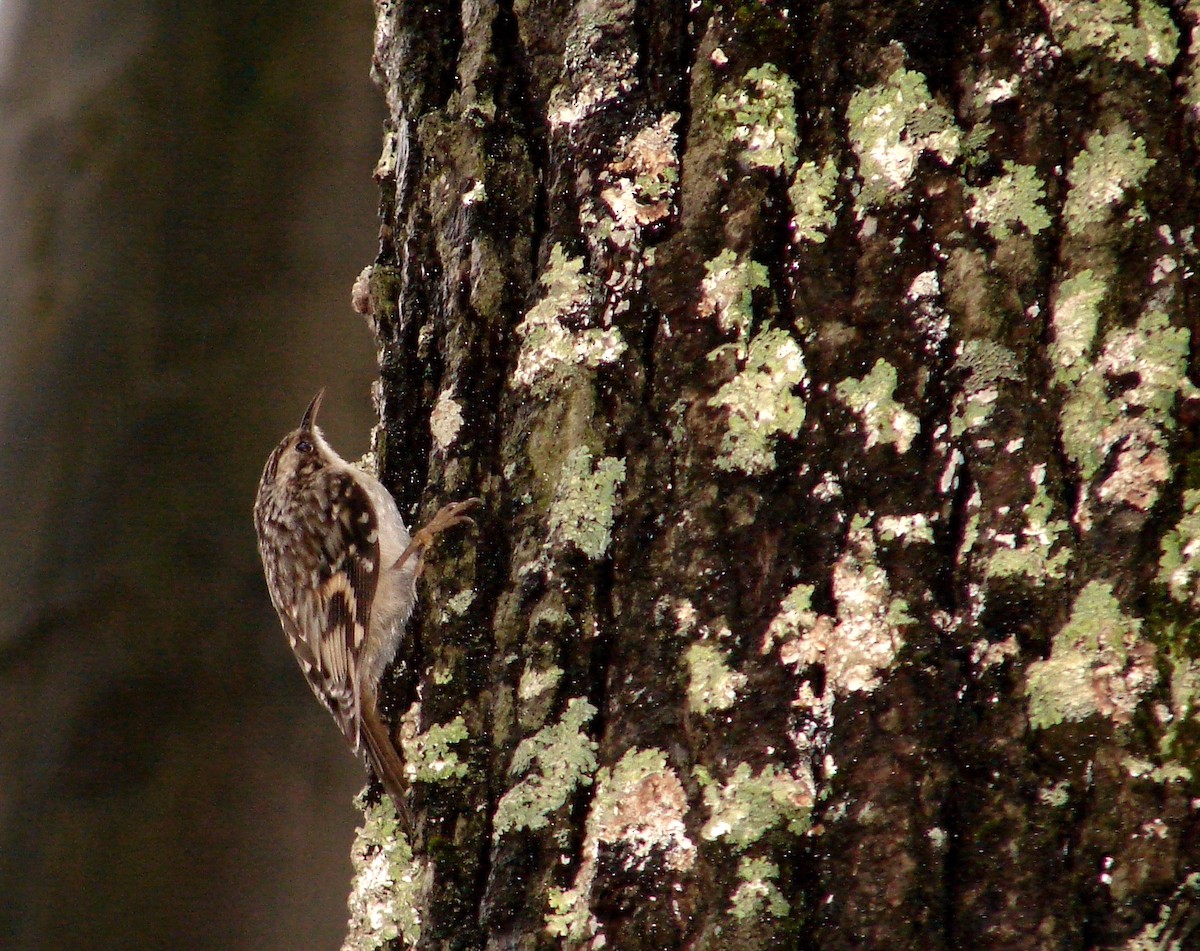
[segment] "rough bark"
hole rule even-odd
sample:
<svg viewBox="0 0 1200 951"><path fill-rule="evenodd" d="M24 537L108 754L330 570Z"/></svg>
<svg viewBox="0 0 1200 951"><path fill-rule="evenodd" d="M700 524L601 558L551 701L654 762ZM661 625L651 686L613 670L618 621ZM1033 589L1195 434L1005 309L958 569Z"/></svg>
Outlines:
<svg viewBox="0 0 1200 951"><path fill-rule="evenodd" d="M375 68L391 113L378 175L383 195L380 255L357 289L380 339L384 470L406 505L480 494L487 500L477 539L447 545L427 573L426 612L390 697L402 722L422 826L411 851L375 813L358 854L381 878L358 877L350 947L379 942L365 915L377 904L405 947L483 947L1000 949L1183 946L1196 940L1196 607L1200 602L1200 511L1194 439L1197 71L1191 39L1200 5L1150 2L626 3L479 3L378 2Z"/></svg>

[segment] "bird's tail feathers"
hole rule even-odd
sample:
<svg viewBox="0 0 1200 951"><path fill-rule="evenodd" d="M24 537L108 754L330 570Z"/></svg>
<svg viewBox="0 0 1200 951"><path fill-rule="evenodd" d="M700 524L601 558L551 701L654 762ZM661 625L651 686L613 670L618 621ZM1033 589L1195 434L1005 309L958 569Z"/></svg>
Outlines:
<svg viewBox="0 0 1200 951"><path fill-rule="evenodd" d="M365 705L361 713L362 739L366 747L367 759L372 771L379 780L392 800L405 833L411 841L415 830L415 822L407 802L408 784L404 776L403 764L387 729L374 710L365 709Z"/></svg>

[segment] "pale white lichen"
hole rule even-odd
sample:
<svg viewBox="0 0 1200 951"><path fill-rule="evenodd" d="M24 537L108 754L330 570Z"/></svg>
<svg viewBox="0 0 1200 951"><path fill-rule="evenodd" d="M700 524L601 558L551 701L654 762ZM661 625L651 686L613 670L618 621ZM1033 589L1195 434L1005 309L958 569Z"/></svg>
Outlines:
<svg viewBox="0 0 1200 951"><path fill-rule="evenodd" d="M683 786L662 750L632 748L626 752L613 768L601 768L596 775L596 794L588 813L581 864L570 889L550 888L548 898L550 909L545 926L550 934L578 942L595 937L601 928L589 908L600 852L604 846L621 845L613 854L619 855L624 871L637 872L656 859L673 872L686 872L694 866L697 851L686 830L687 799Z"/></svg>
<svg viewBox="0 0 1200 951"><path fill-rule="evenodd" d="M618 491L625 478L625 462L623 458L602 457L593 464L592 452L585 446L580 446L569 453L563 464L549 513L549 537L552 543L572 545L592 560L601 559L610 544Z"/></svg>
<svg viewBox="0 0 1200 951"><path fill-rule="evenodd" d="M639 84L638 67L640 57L636 47L629 44L625 38L627 18L633 15L633 4L624 0L603 5L587 4L572 9L572 15L558 26L564 41L561 64L563 80L552 90L548 111L551 130L557 133L607 108L610 103L621 101Z"/></svg>
<svg viewBox="0 0 1200 951"><path fill-rule="evenodd" d="M602 172L600 178L600 199L608 208L613 224L613 232L609 236L611 242L623 248L632 242L641 228L667 218L671 213L678 179L679 163L675 128L680 114L672 112L663 115L655 122L621 141L616 152L620 157Z"/></svg>
<svg viewBox="0 0 1200 951"><path fill-rule="evenodd" d="M468 207L486 201L488 196L485 185L482 181L472 180L469 188L462 194L461 201L464 207Z"/></svg>
<svg viewBox="0 0 1200 951"><path fill-rule="evenodd" d="M866 432L866 448L870 449L878 444L893 445L898 453L906 453L920 430L920 423L916 416L903 407L894 397L897 381L897 369L881 357L863 378L850 378L839 383L836 388L836 395L844 404L859 416Z"/></svg>
<svg viewBox="0 0 1200 951"><path fill-rule="evenodd" d="M555 87L551 100L547 121L552 129L573 126L594 113L624 93L633 88L634 83L629 79L610 82L589 82L572 97L568 98L562 85Z"/></svg>
<svg viewBox="0 0 1200 951"><path fill-rule="evenodd" d="M916 543L933 544L934 538L929 516L922 513L908 515L881 516L876 523L880 541L888 542L899 540L906 546Z"/></svg>
<svg viewBox="0 0 1200 951"><path fill-rule="evenodd" d="M454 399L453 388L446 388L439 395L430 417L430 432L435 448L442 453L446 452L456 439L463 423L462 406Z"/></svg>
<svg viewBox="0 0 1200 951"><path fill-rule="evenodd" d="M617 328L590 326L594 291L590 277L583 272L583 258L567 258L561 245L556 244L552 249L547 267L541 276L542 298L529 311L516 329L521 345L512 384L529 388L539 395L550 395L574 367L594 368L616 362L627 348Z"/></svg>
<svg viewBox="0 0 1200 951"><path fill-rule="evenodd" d="M998 77L992 75L990 71L986 70L976 83L973 98L973 103L976 109L982 110L997 103L1009 101L1015 96L1021 85L1022 78L1019 74L1010 76Z"/></svg>
<svg viewBox="0 0 1200 951"><path fill-rule="evenodd" d="M807 374L801 349L792 336L780 328L767 328L755 336L750 342L743 368L719 389L709 403L728 409L727 426L716 463L719 468L755 474L770 471L776 464L774 446L780 436L796 437L803 425L806 412L804 399L793 391L806 380Z"/></svg>
<svg viewBox="0 0 1200 951"><path fill-rule="evenodd" d="M365 807L364 822L357 832L351 855L354 876L348 901L349 917L347 932L341 951L378 951L397 938L411 946L417 946L421 935L421 910L433 880L432 862L415 858L409 843L399 828L395 808L385 795L378 803Z"/></svg>
<svg viewBox="0 0 1200 951"><path fill-rule="evenodd" d="M905 296L912 301L918 301L924 298L932 298L938 296L941 290L941 283L938 271L931 269L920 273L912 280Z"/></svg>
<svg viewBox="0 0 1200 951"><path fill-rule="evenodd" d="M856 92L852 97L847 112L851 145L858 158L861 184L860 204L864 209L897 201L902 197L922 155L932 154L945 164L953 163L961 151L962 137L950 111L932 98L922 74L898 66L884 83Z"/></svg>
<svg viewBox="0 0 1200 951"><path fill-rule="evenodd" d="M812 586L803 584L795 586L784 599L777 614L768 627L763 646L764 653L779 643L781 662L799 667L820 663L825 669L827 689L838 695L872 691L881 684L880 674L891 667L904 642L903 629L912 623L905 600L892 597L886 572L876 563L874 534L863 518L855 518L848 535L846 549L833 568L833 591L837 604L837 618L819 614L811 607Z"/></svg>
<svg viewBox="0 0 1200 951"><path fill-rule="evenodd" d="M1107 582L1091 581L1075 598L1069 620L1054 637L1050 656L1045 660L1031 663L1027 671L1026 691L1029 701L1029 721L1036 728L1046 728L1067 721L1080 721L1097 714L1106 716L1118 724L1128 723L1141 699L1157 682L1154 645L1140 637L1142 621L1126 613Z"/></svg>
<svg viewBox="0 0 1200 951"><path fill-rule="evenodd" d="M744 687L746 682L746 676L730 668L726 653L713 642L703 641L691 645L684 656L688 672L687 696L689 709L699 715L731 708L736 700L738 691Z"/></svg>

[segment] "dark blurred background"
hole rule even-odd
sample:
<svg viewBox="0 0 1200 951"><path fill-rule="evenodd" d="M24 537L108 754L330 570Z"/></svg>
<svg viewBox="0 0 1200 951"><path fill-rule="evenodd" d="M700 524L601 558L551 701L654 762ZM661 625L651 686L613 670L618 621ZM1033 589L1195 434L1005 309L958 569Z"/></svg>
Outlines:
<svg viewBox="0 0 1200 951"><path fill-rule="evenodd" d="M0 0L0 531L7 570L0 593L0 947L16 949L330 949L341 944L355 813L350 802L364 776L298 673L266 598L249 515L261 464L319 386L327 385L325 424L332 441L351 459L366 449L375 354L368 329L348 304L353 277L374 257L376 192L371 179L384 107L368 76L373 28L370 0L172 2Z"/></svg>

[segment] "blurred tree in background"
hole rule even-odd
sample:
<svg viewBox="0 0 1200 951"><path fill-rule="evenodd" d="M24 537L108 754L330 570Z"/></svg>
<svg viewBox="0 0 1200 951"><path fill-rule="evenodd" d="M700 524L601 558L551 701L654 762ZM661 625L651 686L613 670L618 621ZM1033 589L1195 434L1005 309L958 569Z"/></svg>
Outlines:
<svg viewBox="0 0 1200 951"><path fill-rule="evenodd" d="M349 286L374 251L377 192L369 176L378 151L381 98L369 80L371 9L363 0L191 4L2 0L0 8L0 527L11 570L0 597L0 939L5 948L328 949L345 929L346 856L362 774L300 678L265 596L248 512L265 455L324 383L330 436L350 456L365 449L374 361L369 332L350 308Z"/></svg>

